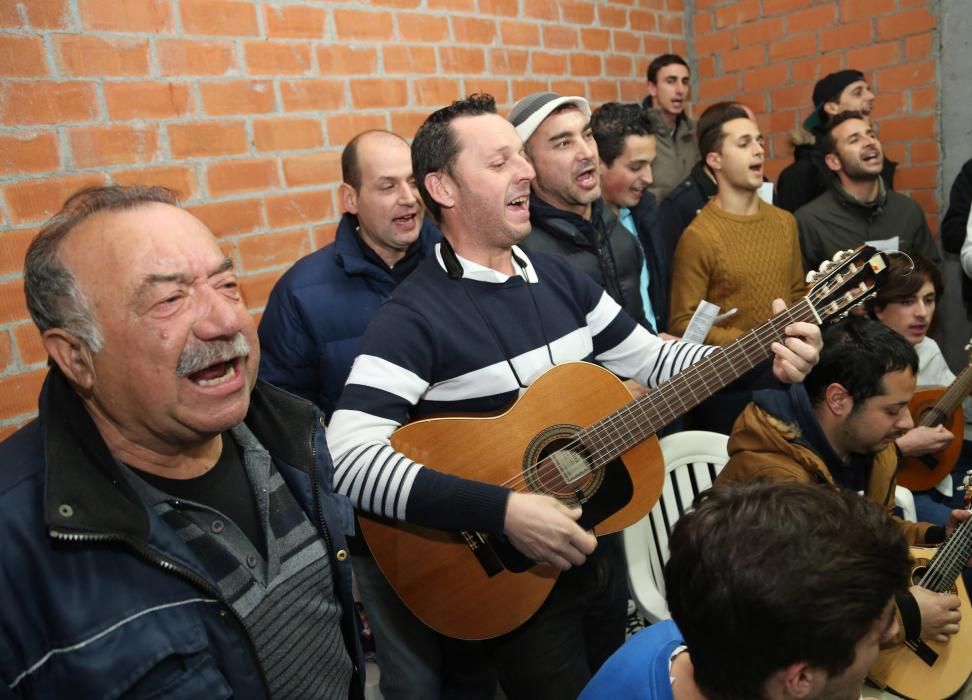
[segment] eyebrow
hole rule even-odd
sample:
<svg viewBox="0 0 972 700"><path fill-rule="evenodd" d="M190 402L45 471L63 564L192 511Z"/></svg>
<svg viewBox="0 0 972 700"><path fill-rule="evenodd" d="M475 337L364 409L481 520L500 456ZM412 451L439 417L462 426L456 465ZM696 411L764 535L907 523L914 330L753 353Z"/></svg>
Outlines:
<svg viewBox="0 0 972 700"><path fill-rule="evenodd" d="M565 130L551 136L548 140L550 142L556 141L565 138L572 137L574 134L574 132L569 130ZM590 127L586 127L580 131L582 132Z"/></svg>
<svg viewBox="0 0 972 700"><path fill-rule="evenodd" d="M188 284L192 281L192 277L183 273L173 273L169 274L152 274L145 277L142 282L141 287L163 283L176 282L184 284ZM231 259L227 257L222 260L220 264L207 275L211 277L233 269L234 265Z"/></svg>

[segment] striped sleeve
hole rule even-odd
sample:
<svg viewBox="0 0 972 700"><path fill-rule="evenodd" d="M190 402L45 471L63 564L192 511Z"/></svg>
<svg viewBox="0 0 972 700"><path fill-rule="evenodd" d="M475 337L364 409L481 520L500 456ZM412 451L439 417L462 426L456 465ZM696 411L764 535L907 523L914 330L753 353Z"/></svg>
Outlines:
<svg viewBox="0 0 972 700"><path fill-rule="evenodd" d="M657 387L718 348L681 341L663 341L633 321L607 293L603 293L595 306L587 315L587 323L594 340L595 360L619 376L632 378L649 387Z"/></svg>
<svg viewBox="0 0 972 700"><path fill-rule="evenodd" d="M508 489L465 479L428 468L394 449L390 443L391 434L406 421L410 411L428 389L432 353L430 344L422 342L423 324L418 316L401 306L386 304L368 330L328 429L328 446L335 465L335 491L348 497L360 511L437 529L502 532Z"/></svg>

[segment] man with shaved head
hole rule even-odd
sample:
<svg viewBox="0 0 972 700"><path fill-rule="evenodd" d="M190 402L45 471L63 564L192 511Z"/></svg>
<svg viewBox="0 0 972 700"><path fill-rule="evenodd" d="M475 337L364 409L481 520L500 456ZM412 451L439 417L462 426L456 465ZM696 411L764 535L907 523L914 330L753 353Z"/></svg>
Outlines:
<svg viewBox="0 0 972 700"><path fill-rule="evenodd" d="M432 250L441 235L425 214L412 173L411 148L400 136L386 131L372 130L355 135L342 152L342 183L338 190L344 211L333 243L302 258L280 278L270 295L259 329L262 350L260 378L316 403L330 421L366 327L380 305ZM440 638L413 616L394 594L361 538L351 539L356 580L374 636L381 691L386 700L422 699L437 696L443 675L451 670L441 662Z"/></svg>
<svg viewBox="0 0 972 700"><path fill-rule="evenodd" d="M0 579L9 602L0 612L0 696L152 697L342 698L359 696L361 654L352 596L346 536L352 525L350 504L331 490L332 467L318 411L310 404L256 380L259 352L255 326L241 296L233 266L203 223L179 207L173 193L161 188L110 186L77 192L41 231L28 250L24 274L26 301L49 357L50 368L40 396L39 416L0 445L0 526L4 531Z"/></svg>

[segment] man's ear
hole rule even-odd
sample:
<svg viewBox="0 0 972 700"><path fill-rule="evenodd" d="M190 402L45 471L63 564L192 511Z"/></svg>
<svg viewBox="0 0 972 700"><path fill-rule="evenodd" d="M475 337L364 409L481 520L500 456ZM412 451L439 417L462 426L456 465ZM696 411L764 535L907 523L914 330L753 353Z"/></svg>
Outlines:
<svg viewBox="0 0 972 700"><path fill-rule="evenodd" d="M711 151L706 154L704 160L706 165L710 170L714 174L721 170L721 154L715 151Z"/></svg>
<svg viewBox="0 0 972 700"><path fill-rule="evenodd" d="M647 94L653 98L657 96L658 91L657 84L651 81L646 81L647 87Z"/></svg>
<svg viewBox="0 0 972 700"><path fill-rule="evenodd" d="M87 345L76 336L60 327L46 330L42 334L42 342L49 356L69 381L82 392L89 390L93 386L95 378L94 374L93 355Z"/></svg>
<svg viewBox="0 0 972 700"><path fill-rule="evenodd" d="M351 214L357 215L358 211L357 201L358 197L358 193L352 186L345 182L342 182L339 187L338 194L343 210Z"/></svg>
<svg viewBox="0 0 972 700"><path fill-rule="evenodd" d="M426 174L424 182L426 188L431 198L439 204L443 209L450 209L454 207L456 202L457 183L447 173L440 171L434 171Z"/></svg>
<svg viewBox="0 0 972 700"><path fill-rule="evenodd" d="M841 384L834 382L826 387L824 398L828 408L834 416L842 418L847 416L853 411L854 405L854 399Z"/></svg>
<svg viewBox="0 0 972 700"><path fill-rule="evenodd" d="M829 153L824 156L824 161L828 168L835 173L839 173L842 169L842 165L840 159L836 153Z"/></svg>
<svg viewBox="0 0 972 700"><path fill-rule="evenodd" d="M823 108L824 112L831 117L836 116L840 110L838 102L829 101L824 103Z"/></svg>
<svg viewBox="0 0 972 700"><path fill-rule="evenodd" d="M782 696L796 698L816 697L826 682L826 675L823 669L812 667L805 662L796 662L776 672L771 676L770 683L776 686L783 691Z"/></svg>

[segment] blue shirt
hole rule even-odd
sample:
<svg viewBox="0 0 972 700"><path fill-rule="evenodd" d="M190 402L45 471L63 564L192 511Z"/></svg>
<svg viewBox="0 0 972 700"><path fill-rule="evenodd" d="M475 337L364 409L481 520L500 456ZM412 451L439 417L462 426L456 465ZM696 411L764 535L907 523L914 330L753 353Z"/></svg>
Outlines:
<svg viewBox="0 0 972 700"><path fill-rule="evenodd" d="M674 700L670 675L670 658L675 649L684 644L681 634L673 621L666 620L650 626L634 635L606 661L580 695L579 700Z"/></svg>
<svg viewBox="0 0 972 700"><path fill-rule="evenodd" d="M640 281L640 291L646 319L651 325L652 329L658 330L658 324L649 295L650 276L647 265L647 256L639 238L637 228L631 210L622 206L619 210L619 220L625 228L633 237L642 255L643 262L641 266Z"/></svg>

